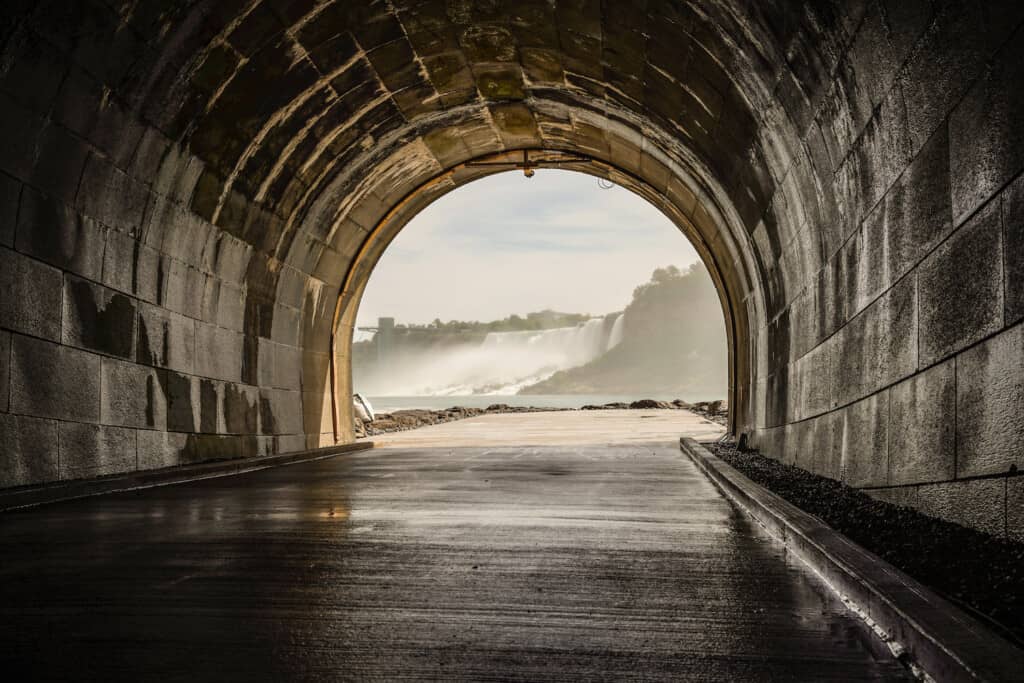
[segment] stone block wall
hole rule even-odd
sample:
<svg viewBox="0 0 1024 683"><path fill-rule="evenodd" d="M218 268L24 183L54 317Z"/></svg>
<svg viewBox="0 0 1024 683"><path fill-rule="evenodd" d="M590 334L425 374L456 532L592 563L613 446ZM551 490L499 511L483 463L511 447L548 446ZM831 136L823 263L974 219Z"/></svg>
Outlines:
<svg viewBox="0 0 1024 683"><path fill-rule="evenodd" d="M941 518L1022 540L1019 470L1024 466L1024 315L1021 305L1021 255L1024 243L1024 112L1021 10L1011 4L947 3L933 9L922 2L869 9L839 62L836 77L802 133L800 175L793 181L808 195L817 186L839 202L838 213L807 222L807 228L821 235L820 267L781 278L789 300L761 333L757 380L765 398L752 440L767 453ZM802 221L787 208L790 222Z"/></svg>
<svg viewBox="0 0 1024 683"><path fill-rule="evenodd" d="M204 163L153 125L140 120L110 81L113 63L89 63L89 57L102 58L104 48L89 54L71 38L76 27L60 14L67 6L54 17L36 16L3 35L6 65L0 74L0 108L4 145L0 147L0 445L0 487L12 487L220 459L302 450L334 442L334 433L322 434L320 414L306 425L303 358L311 355L312 370L326 377L326 350L303 348L301 322L305 295L322 290L323 283L199 217L188 208ZM259 298L263 325L253 325L245 307L253 305L251 278L272 271L281 287ZM149 52L141 41L130 46L140 58Z"/></svg>

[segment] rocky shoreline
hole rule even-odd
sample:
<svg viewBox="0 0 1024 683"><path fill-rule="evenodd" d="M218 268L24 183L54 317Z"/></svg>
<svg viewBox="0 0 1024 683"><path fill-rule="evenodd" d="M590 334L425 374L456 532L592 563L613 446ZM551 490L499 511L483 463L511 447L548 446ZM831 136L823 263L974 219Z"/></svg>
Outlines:
<svg viewBox="0 0 1024 683"><path fill-rule="evenodd" d="M377 414L376 420L365 424L359 418L355 418L355 431L357 438L413 429L488 414L507 413L554 412L574 411L578 409L571 408L514 407L507 404L497 403L484 408L475 408L456 406L444 410L410 409ZM727 402L720 400L690 404L678 399L670 402L647 399L641 399L630 403L620 402L597 405L586 405L578 410L653 409L678 410L689 410L713 422L723 425L727 424L728 414Z"/></svg>

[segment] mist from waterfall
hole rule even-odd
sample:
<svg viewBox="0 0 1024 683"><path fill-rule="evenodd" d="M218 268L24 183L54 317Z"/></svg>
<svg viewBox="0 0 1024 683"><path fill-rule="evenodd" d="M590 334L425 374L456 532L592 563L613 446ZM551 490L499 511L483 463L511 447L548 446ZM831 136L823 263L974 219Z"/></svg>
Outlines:
<svg viewBox="0 0 1024 683"><path fill-rule="evenodd" d="M474 394L514 395L523 387L545 379L558 371L581 366L602 355L622 341L623 314L614 314L600 318L594 318L575 326L534 331L490 332L478 345L467 344L423 351L401 350L388 360L386 373L376 373L363 379L361 390L371 395L426 396L469 395Z"/></svg>

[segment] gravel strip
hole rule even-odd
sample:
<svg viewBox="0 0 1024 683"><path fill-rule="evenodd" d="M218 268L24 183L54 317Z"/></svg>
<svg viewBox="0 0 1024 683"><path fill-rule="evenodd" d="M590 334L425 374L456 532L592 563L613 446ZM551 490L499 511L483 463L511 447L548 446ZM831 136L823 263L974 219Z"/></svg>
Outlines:
<svg viewBox="0 0 1024 683"><path fill-rule="evenodd" d="M995 538L987 534L924 515L910 508L879 501L842 483L763 456L755 451L739 452L732 443L706 444L710 451L754 481L812 515L942 595L988 622L1019 645L1024 643L1024 544Z"/></svg>

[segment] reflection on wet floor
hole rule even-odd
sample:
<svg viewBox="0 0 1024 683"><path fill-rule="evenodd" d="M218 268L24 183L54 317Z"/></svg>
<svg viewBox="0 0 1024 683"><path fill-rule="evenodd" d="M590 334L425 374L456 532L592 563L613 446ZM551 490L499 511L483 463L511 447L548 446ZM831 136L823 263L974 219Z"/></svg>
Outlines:
<svg viewBox="0 0 1024 683"><path fill-rule="evenodd" d="M770 539L740 516L670 443L617 446L415 448L368 451L300 465L5 514L0 522L0 631L7 665L32 666L39 676L292 679L478 679L872 680L903 677L903 671L842 606L819 591Z"/></svg>

